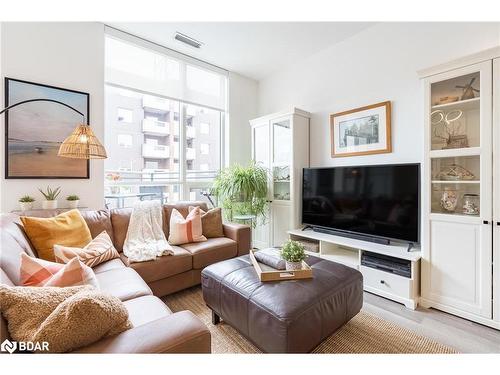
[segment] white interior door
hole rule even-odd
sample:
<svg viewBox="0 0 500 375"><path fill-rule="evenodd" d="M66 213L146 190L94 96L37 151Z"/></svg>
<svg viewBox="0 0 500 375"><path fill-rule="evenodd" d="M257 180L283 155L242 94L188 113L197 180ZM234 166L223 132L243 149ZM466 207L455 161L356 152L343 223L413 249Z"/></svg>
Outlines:
<svg viewBox="0 0 500 375"><path fill-rule="evenodd" d="M269 170L270 168L270 130L268 121L261 124L255 125L252 128L252 159ZM268 211L266 223L262 225L258 225L252 232L253 247L260 249L266 248L270 246L270 214Z"/></svg>

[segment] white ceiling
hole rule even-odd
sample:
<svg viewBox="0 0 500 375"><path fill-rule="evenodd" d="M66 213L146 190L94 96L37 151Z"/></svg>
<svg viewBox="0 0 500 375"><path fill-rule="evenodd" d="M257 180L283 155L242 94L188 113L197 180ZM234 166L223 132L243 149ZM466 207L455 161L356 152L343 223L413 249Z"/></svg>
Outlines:
<svg viewBox="0 0 500 375"><path fill-rule="evenodd" d="M175 23L150 23L110 23L111 26L203 60L223 68L243 75L258 80L286 66L315 53L331 45L346 39L359 32L373 25L372 23L351 22L347 23L337 22L271 22L267 23L259 22L197 22ZM176 30L204 43L199 50L177 41L173 38Z"/></svg>

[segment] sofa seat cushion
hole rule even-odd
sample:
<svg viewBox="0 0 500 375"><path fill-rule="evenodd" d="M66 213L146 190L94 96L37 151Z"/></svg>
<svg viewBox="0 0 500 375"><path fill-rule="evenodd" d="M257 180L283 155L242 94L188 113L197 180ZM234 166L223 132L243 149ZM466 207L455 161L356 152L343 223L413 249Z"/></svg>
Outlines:
<svg viewBox="0 0 500 375"><path fill-rule="evenodd" d="M237 242L225 237L218 238L211 238L204 242L185 244L181 246L193 255L193 269L201 269L208 265L237 256Z"/></svg>
<svg viewBox="0 0 500 375"><path fill-rule="evenodd" d="M192 269L192 257L191 253L179 246L171 246L175 255L166 255L158 257L155 260L143 262L130 262L128 258L122 253L121 258L125 265L132 268L148 283L163 279L174 275L188 271Z"/></svg>
<svg viewBox="0 0 500 375"><path fill-rule="evenodd" d="M119 298L120 300L125 301L135 298L152 294L151 290L142 278L133 269L125 267L125 268L110 269L110 270L96 274L99 284L100 290L108 293Z"/></svg>
<svg viewBox="0 0 500 375"><path fill-rule="evenodd" d="M93 268L94 273L99 274L97 273L105 272L111 270L118 269L122 268L122 269L126 267L124 263L123 263L121 259L117 258L118 259L113 259L100 264L94 267Z"/></svg>
<svg viewBox="0 0 500 375"><path fill-rule="evenodd" d="M155 296L144 296L136 298L123 302L128 311L130 323L135 327L148 323L172 314L172 313L168 306Z"/></svg>

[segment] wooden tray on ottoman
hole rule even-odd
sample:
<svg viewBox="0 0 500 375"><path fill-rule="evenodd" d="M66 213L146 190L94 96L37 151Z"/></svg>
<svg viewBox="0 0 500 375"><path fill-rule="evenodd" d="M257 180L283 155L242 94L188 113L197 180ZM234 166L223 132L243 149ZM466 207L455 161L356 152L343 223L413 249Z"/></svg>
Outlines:
<svg viewBox="0 0 500 375"><path fill-rule="evenodd" d="M260 263L257 261L252 250L249 250L249 256L251 261L259 277L260 281L265 282L271 281L292 280L312 278L313 274L311 267L306 263L302 260L302 269L290 271L286 270L277 270L275 269Z"/></svg>

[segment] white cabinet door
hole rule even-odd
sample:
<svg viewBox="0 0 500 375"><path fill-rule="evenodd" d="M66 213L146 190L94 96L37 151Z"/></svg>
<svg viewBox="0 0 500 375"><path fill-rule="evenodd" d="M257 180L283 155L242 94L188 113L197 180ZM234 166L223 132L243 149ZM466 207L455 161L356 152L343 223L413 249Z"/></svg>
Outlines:
<svg viewBox="0 0 500 375"><path fill-rule="evenodd" d="M495 59L493 63L493 134L494 138L493 153L493 196L494 210L493 214L494 218L493 257L494 268L493 273L493 296L494 306L493 310L494 320L500 322L500 59Z"/></svg>
<svg viewBox="0 0 500 375"><path fill-rule="evenodd" d="M261 124L259 124L252 127L252 159L263 166L268 170L270 167L270 129L268 121ZM260 249L266 248L270 246L270 238L271 230L269 222L270 216L268 211L266 223L262 225L258 225L252 232L253 247Z"/></svg>
<svg viewBox="0 0 500 375"><path fill-rule="evenodd" d="M492 298L491 289L492 278L491 265L491 244L492 228L491 224L464 222L458 222L431 220L429 261L432 265L428 277L428 295L434 301L447 307L487 318L492 318L491 314L492 308L491 302Z"/></svg>
<svg viewBox="0 0 500 375"><path fill-rule="evenodd" d="M272 245L275 247L282 246L284 242L288 241L288 230L292 229L290 225L291 221L292 213L292 205L288 202L282 202L276 201L271 204L272 224Z"/></svg>

